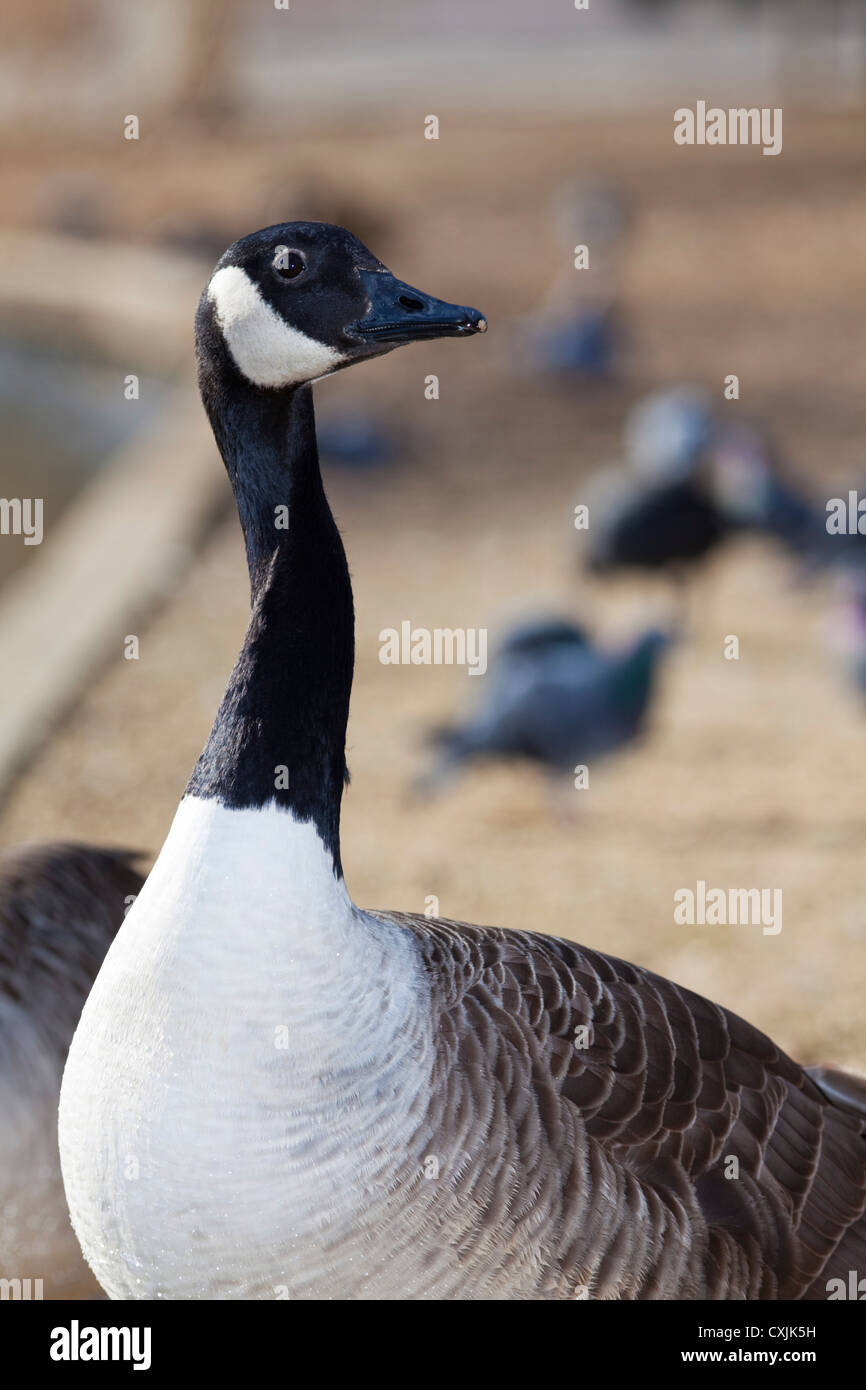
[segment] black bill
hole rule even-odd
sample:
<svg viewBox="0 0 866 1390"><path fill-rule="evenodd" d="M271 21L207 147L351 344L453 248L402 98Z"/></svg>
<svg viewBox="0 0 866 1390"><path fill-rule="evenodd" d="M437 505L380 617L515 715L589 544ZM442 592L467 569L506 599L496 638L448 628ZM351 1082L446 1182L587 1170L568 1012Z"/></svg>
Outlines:
<svg viewBox="0 0 866 1390"><path fill-rule="evenodd" d="M369 312L354 326L354 332L368 340L386 343L405 342L451 336L461 336L486 332L488 323L479 311L470 307L451 304L432 297L398 280L389 271L360 270L359 275L370 299Z"/></svg>

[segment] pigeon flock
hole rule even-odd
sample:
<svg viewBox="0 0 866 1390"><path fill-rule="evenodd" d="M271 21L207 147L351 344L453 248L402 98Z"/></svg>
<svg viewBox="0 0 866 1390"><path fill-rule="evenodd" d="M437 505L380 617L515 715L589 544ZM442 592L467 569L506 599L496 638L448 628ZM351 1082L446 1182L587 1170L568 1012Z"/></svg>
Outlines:
<svg viewBox="0 0 866 1390"><path fill-rule="evenodd" d="M759 534L789 557L801 582L822 573L834 581L835 607L828 624L828 640L845 675L861 693L866 694L866 538L857 531L828 530L826 500L815 496L785 467L768 432L754 424L731 424L698 390L683 386L651 394L634 405L624 421L622 463L605 469L590 482L587 509L590 522L580 534L580 561L591 575L664 573L680 585L710 553L740 534ZM683 636L681 623L665 632L650 626L625 646L610 650L564 619L546 615L521 624L502 637L480 699L464 716L430 734L436 762L421 783L428 791L441 789L465 765L491 759L527 759L553 775L575 772L579 766L628 746L644 730L657 685L656 672L673 636Z"/></svg>
<svg viewBox="0 0 866 1390"><path fill-rule="evenodd" d="M619 459L589 480L586 527L579 529L579 563L591 576L662 574L669 579L681 599L695 569L731 539L749 533L763 537L788 558L800 583L824 574L836 595L827 639L843 674L859 693L866 694L866 537L857 526L833 526L828 520L828 498L816 497L785 463L769 430L691 385L681 384L647 394L626 412ZM669 623L667 632L650 625L624 646L611 647L593 642L584 629L557 615L542 614L502 634L481 696L464 713L427 734L433 757L417 785L425 793L439 792L467 767L488 760L529 760L555 779L578 774L586 763L629 746L646 729L657 686L656 673L673 636L684 636L685 622ZM578 388L622 377L628 347L618 286L631 215L622 191L599 181L579 178L560 189L551 207L552 238L592 275L575 277L568 269L556 277L542 306L517 324L510 341L516 370Z"/></svg>

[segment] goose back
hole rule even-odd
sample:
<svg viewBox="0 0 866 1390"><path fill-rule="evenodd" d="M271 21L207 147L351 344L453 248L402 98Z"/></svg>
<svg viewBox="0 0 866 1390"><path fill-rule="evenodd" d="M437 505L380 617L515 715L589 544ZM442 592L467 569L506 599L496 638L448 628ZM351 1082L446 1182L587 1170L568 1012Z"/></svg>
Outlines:
<svg viewBox="0 0 866 1390"><path fill-rule="evenodd" d="M0 1278L42 1278L45 1298L95 1296L100 1291L85 1264L70 1225L57 1152L57 1104L63 1065L83 1003L125 912L143 884L132 853L71 844L38 844L13 846L0 854L0 1114Z"/></svg>

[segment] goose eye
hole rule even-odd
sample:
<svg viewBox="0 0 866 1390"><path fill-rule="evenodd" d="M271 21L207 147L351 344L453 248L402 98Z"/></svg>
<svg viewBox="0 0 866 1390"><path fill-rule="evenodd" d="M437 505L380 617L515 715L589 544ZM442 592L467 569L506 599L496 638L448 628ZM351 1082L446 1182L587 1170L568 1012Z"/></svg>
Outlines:
<svg viewBox="0 0 866 1390"><path fill-rule="evenodd" d="M305 268L305 262L303 257L299 252L291 250L285 247L277 247L274 262L274 268L281 277L287 279L294 279L301 275Z"/></svg>

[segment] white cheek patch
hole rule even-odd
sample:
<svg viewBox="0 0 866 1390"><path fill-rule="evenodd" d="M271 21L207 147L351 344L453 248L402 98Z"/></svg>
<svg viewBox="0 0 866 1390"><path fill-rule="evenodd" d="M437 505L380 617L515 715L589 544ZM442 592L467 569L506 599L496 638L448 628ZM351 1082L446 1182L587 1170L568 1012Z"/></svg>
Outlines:
<svg viewBox="0 0 866 1390"><path fill-rule="evenodd" d="M263 387L283 387L311 381L328 373L345 360L345 356L292 327L263 299L254 283L240 266L226 266L215 272L209 286L209 296L215 306L217 319L230 353L239 370L250 382Z"/></svg>

